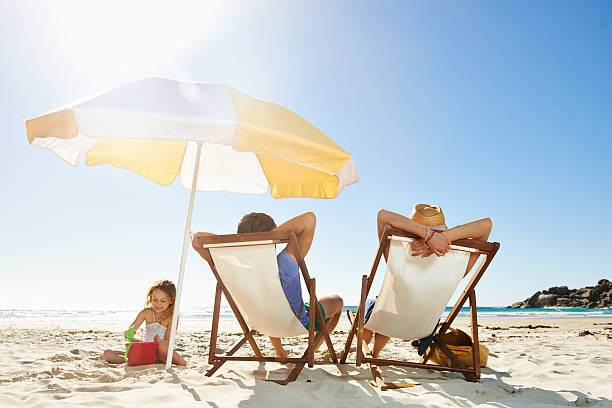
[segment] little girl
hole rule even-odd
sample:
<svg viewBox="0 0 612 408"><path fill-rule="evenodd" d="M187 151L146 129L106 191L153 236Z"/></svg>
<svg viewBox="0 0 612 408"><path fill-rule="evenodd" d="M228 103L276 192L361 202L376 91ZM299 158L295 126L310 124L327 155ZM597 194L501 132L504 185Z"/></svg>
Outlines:
<svg viewBox="0 0 612 408"><path fill-rule="evenodd" d="M170 280L162 280L155 283L148 291L145 307L137 316L132 325L135 331L146 320L146 327L145 342L152 342L154 341L158 343L156 363L165 363L168 349L168 342L166 334L169 334L173 313L176 291L175 286ZM114 350L105 350L102 357L106 362L115 363L124 363L124 351ZM186 366L186 361L177 353L173 351L173 363L182 366Z"/></svg>

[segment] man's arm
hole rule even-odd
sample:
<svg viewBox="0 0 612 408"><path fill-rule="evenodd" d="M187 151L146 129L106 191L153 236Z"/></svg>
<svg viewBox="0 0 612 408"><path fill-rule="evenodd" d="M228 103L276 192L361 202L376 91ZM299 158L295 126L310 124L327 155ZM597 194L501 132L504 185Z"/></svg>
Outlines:
<svg viewBox="0 0 612 408"><path fill-rule="evenodd" d="M299 246L303 257L307 255L313 240L316 224L316 218L313 212L308 212L291 219L276 228L275 231L286 231L293 230L296 234ZM291 242L287 247L287 252L293 259L297 261L297 248Z"/></svg>
<svg viewBox="0 0 612 408"><path fill-rule="evenodd" d="M193 235L192 245L195 250L199 253L202 258L206 260L212 269L213 263L212 258L208 249L202 247L203 243L202 238L209 236L213 236L217 234L205 232L199 232Z"/></svg>

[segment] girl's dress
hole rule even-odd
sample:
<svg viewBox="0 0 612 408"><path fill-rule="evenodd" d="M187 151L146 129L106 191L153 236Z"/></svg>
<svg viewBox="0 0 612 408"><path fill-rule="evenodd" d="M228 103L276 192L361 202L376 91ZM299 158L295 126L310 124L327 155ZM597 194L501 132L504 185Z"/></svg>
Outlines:
<svg viewBox="0 0 612 408"><path fill-rule="evenodd" d="M154 322L150 323L146 325L145 342L153 342L156 335L160 337L163 340L165 336L167 329L166 327L161 325L160 323L155 321L156 320L155 313L153 309L153 318Z"/></svg>

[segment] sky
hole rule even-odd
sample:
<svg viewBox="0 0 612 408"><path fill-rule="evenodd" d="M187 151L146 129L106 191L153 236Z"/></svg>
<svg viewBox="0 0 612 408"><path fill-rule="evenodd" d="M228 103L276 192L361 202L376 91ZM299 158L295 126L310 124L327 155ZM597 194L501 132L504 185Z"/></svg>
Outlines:
<svg viewBox="0 0 612 408"><path fill-rule="evenodd" d="M494 222L490 240L500 242L502 247L476 289L479 306L505 306L552 286L585 287L611 277L612 223L612 3L605 1L472 1L454 2L346 1L100 2L26 0L0 3L0 128L3 137L0 152L0 243L1 309L137 309L143 305L148 287L159 278L177 280L189 195L177 181L168 188L112 166L70 166L50 152L27 144L24 121L64 104L150 75L225 84L249 95L276 102L308 120L352 155L361 180L332 200L274 199L269 195L197 193L191 230L233 234L243 214L254 211L270 213L279 223L307 210L317 215L316 237L306 260L320 296L337 293L351 306L358 302L361 275L368 274L377 248L376 215L381 208L409 215L417 202L441 205L449 227L487 216ZM211 271L192 249L187 258L181 307L212 305L215 285Z"/></svg>

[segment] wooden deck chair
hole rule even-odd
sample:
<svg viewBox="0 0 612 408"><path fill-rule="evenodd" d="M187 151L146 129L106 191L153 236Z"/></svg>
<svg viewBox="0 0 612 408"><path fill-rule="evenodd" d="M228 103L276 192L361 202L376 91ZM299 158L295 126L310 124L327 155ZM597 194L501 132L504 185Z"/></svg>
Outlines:
<svg viewBox="0 0 612 408"><path fill-rule="evenodd" d="M409 242L420 237L386 225L382 235L369 277L363 274L360 302L351 327L340 363L345 363L355 334L357 338L356 364L368 363L375 383L382 390L412 386L415 384L385 382L377 366L392 365L462 373L467 380L474 382L480 380L480 361L475 287L483 275L499 248L501 244L469 239L453 241L449 252L443 257L432 256L425 258L411 256ZM433 334L433 340L420 362L413 362L374 358L363 338L363 327L387 336L406 340L421 339ZM473 363L471 368L462 364L441 339L450 326L469 297L470 307ZM484 259L476 269L461 295L443 323L438 325L439 319L465 273L470 253L484 254ZM388 246L389 248L386 272L378 298L368 321L364 326L365 303L381 258ZM427 364L437 346L445 353L451 362L449 366Z"/></svg>
<svg viewBox="0 0 612 408"><path fill-rule="evenodd" d="M315 279L310 278L294 232L290 231L274 231L272 232L209 236L201 239L204 248L208 248L212 257L211 269L217 281L209 353L209 363L213 366L207 371L206 376L212 376L226 361L248 361L294 363L295 367L285 380L267 380L283 385L295 380L305 365L312 366L320 361L314 362L314 345L322 335L326 342L332 363L338 363L326 325L321 323L321 330L315 334L315 310L319 322L324 322L320 309L311 306L309 317L309 330L306 329L294 314L283 291L278 273L275 244L285 244L293 242L298 250L298 257L297 261L307 288L311 305L318 305L315 293ZM280 358L263 356L254 338L255 332L274 337L292 337L308 335L308 346L300 358ZM222 355L216 355L216 349L221 298L223 293L244 333L243 337L232 346ZM251 346L254 356L233 356L247 341Z"/></svg>

